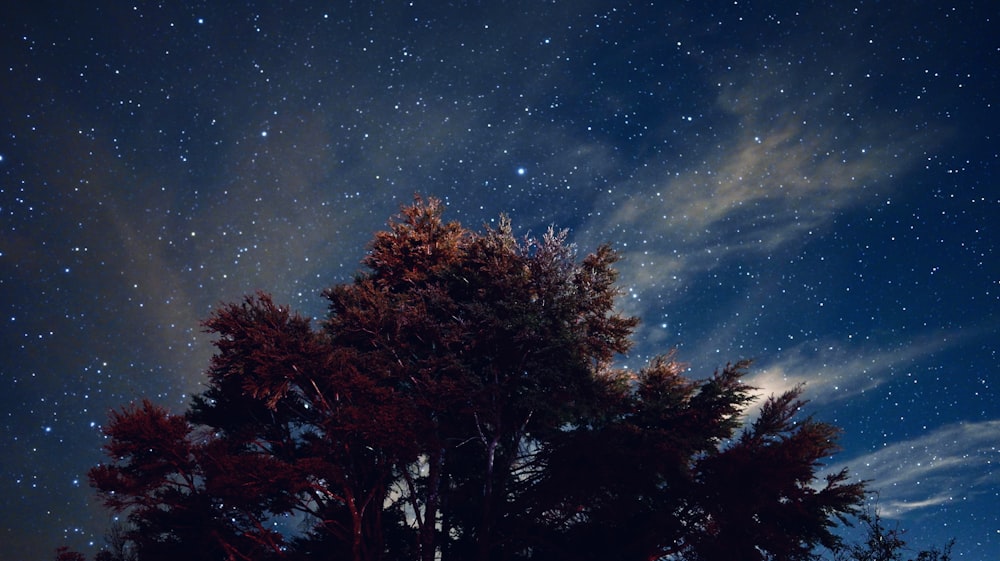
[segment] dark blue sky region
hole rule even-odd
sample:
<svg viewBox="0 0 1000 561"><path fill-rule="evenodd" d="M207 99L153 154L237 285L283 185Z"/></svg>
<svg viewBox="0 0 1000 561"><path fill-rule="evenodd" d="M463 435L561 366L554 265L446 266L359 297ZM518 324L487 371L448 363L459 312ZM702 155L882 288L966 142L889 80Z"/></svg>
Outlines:
<svg viewBox="0 0 1000 561"><path fill-rule="evenodd" d="M1000 378L996 371L1000 308L1000 268L997 258L1000 31L995 3L826 2L414 2L152 3L19 3L0 20L0 398L2 440L0 550L8 560L45 559L62 543L93 553L109 520L88 487L84 472L101 459L99 428L110 411L144 395L181 412L199 387L212 348L197 324L215 306L261 288L309 315L322 315L321 289L353 278L371 234L416 193L443 198L449 216L475 228L507 212L523 233L565 226L582 251L609 240L622 252L622 308L643 318L628 366L676 346L696 378L738 358L756 358L753 381L765 395L805 382L811 414L844 427L843 451L829 462L873 482L884 515L908 529L914 546L927 547L955 537L958 559L989 560L1000 548Z"/></svg>

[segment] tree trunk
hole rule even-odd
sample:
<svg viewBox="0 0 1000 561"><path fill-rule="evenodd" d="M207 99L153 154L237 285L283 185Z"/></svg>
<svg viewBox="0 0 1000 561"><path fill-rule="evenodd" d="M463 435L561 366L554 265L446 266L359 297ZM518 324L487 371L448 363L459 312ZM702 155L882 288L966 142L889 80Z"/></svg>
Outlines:
<svg viewBox="0 0 1000 561"><path fill-rule="evenodd" d="M423 522L419 530L419 554L421 561L434 561L436 550L436 542L438 510L440 499L440 489L445 453L445 449L441 448L428 458L429 467L428 482L428 493L423 515Z"/></svg>
<svg viewBox="0 0 1000 561"><path fill-rule="evenodd" d="M480 525L477 534L478 550L477 561L488 561L490 554L490 548L493 530L493 507L495 454L499 443L499 431L487 442L487 461L483 497L483 504Z"/></svg>

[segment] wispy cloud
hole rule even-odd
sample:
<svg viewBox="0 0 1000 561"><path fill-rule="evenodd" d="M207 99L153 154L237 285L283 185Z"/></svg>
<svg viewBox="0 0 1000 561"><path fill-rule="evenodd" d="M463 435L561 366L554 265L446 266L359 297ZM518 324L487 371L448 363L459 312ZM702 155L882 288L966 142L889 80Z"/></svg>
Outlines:
<svg viewBox="0 0 1000 561"><path fill-rule="evenodd" d="M977 422L947 425L915 438L887 445L874 452L847 459L844 463L858 479L872 480L872 488L880 492L879 508L884 516L899 517L907 513L953 501L961 500L988 493L995 493L1000 486L1000 419Z"/></svg>
<svg viewBox="0 0 1000 561"><path fill-rule="evenodd" d="M842 344L831 341L816 341L800 344L778 355L774 360L757 365L757 370L748 378L748 382L758 388L761 396L780 394L800 385L805 386L805 397L817 403L827 403L850 399L875 389L891 380L894 374L904 370L915 361L923 359L964 342L979 332L971 331L926 334L890 348L846 347Z"/></svg>
<svg viewBox="0 0 1000 561"><path fill-rule="evenodd" d="M715 87L717 116L701 130L713 141L697 141L688 148L689 156L668 161L670 155L661 155L657 162L645 162L631 184L614 191L588 230L632 239L628 252L641 243L642 255L623 263L623 278L638 290L661 289L665 277L704 272L733 257L768 254L781 247L800 242L810 234L827 228L842 209L871 203L896 188L894 179L940 143L944 135L897 113L880 110L869 103L863 82L864 72L848 63L810 66L780 61L780 56L762 55L748 60L742 59L722 75L705 77Z"/></svg>

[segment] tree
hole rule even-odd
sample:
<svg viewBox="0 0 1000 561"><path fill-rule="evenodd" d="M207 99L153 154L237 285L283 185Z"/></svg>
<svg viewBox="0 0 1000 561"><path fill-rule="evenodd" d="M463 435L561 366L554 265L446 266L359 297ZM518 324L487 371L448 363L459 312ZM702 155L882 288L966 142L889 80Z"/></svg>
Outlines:
<svg viewBox="0 0 1000 561"><path fill-rule="evenodd" d="M839 545L834 551L834 561L950 561L954 540L949 541L942 547L935 547L917 552L915 556L907 556L908 547L904 536L906 532L898 527L888 527L883 519L876 505L861 512L856 516L865 534L862 540L857 542Z"/></svg>
<svg viewBox="0 0 1000 561"><path fill-rule="evenodd" d="M78 552L72 551L65 546L61 546L56 549L56 561L85 561L86 559L84 555Z"/></svg>
<svg viewBox="0 0 1000 561"><path fill-rule="evenodd" d="M129 532L120 520L113 520L109 528L105 534L105 546L95 557L95 561L138 561L133 548L132 542L129 536Z"/></svg>
<svg viewBox="0 0 1000 561"><path fill-rule="evenodd" d="M91 469L90 480L110 510L128 515L131 551L139 561L170 558L244 560L323 558L363 560L664 559L809 559L816 545L835 546L834 526L861 504L863 483L849 483L846 471L816 482L820 462L835 451L836 428L811 418L794 419L802 405L799 389L767 399L757 420L743 427L753 388L742 382L750 363L738 362L701 381L685 377L686 368L669 352L637 372L613 366L614 359L628 350L637 320L615 311L617 254L607 245L579 259L563 233L550 230L540 238L516 239L507 218L480 234L443 219L441 202L417 200L375 237L355 281L325 290L330 312L319 328L262 293L219 308L203 323L217 349L207 373L207 387L183 417L146 401L113 413L106 429L108 462Z"/></svg>

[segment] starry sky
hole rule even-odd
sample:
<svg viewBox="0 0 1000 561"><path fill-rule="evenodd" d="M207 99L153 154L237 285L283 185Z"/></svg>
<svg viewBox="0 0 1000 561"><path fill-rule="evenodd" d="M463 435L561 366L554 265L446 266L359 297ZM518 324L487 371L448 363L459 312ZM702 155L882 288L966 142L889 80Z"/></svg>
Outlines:
<svg viewBox="0 0 1000 561"><path fill-rule="evenodd" d="M843 427L842 450L829 464L873 481L884 516L908 529L912 545L925 548L956 537L959 559L990 559L1000 548L1000 356L1000 267L998 263L1000 30L995 2L508 1L262 2L39 2L9 6L0 20L0 494L0 551L6 560L47 559L63 543L92 553L100 546L109 515L97 505L84 473L102 458L100 427L110 411L144 395L180 413L198 390L212 350L198 323L216 306L261 288L307 315L323 315L322 288L352 279L372 234L417 193L444 199L448 216L476 229L505 211L521 234L565 227L582 252L610 240L622 253L622 308L643 319L628 366L676 346L696 378L740 357L756 359L752 381L765 395L805 382L810 414Z"/></svg>

